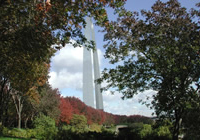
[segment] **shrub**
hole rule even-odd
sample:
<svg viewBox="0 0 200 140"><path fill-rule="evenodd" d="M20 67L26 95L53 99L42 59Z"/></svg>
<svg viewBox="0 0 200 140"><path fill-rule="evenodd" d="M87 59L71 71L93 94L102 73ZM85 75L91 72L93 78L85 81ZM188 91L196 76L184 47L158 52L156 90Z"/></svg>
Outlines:
<svg viewBox="0 0 200 140"><path fill-rule="evenodd" d="M95 123L94 122L91 126L90 124L90 131L95 132L101 132L101 128L103 128L101 126Z"/></svg>
<svg viewBox="0 0 200 140"><path fill-rule="evenodd" d="M2 134L3 136L7 136L8 135L9 129L5 127L3 127L2 130Z"/></svg>
<svg viewBox="0 0 200 140"><path fill-rule="evenodd" d="M160 140L171 140L172 139L172 135L170 131L168 126L161 126L157 128L154 130L154 138Z"/></svg>
<svg viewBox="0 0 200 140"><path fill-rule="evenodd" d="M73 140L73 132L71 130L71 126L67 125L64 125L60 127L57 135L57 139L62 140Z"/></svg>
<svg viewBox="0 0 200 140"><path fill-rule="evenodd" d="M120 140L122 139L133 140L131 139L138 140L149 140L151 139L152 131L153 133L151 125L147 124L139 123L132 123L134 124L129 124L129 127L125 128L123 128L119 129L118 139Z"/></svg>
<svg viewBox="0 0 200 140"><path fill-rule="evenodd" d="M27 138L35 138L36 136L36 131L33 129L28 129L26 130L27 132Z"/></svg>
<svg viewBox="0 0 200 140"><path fill-rule="evenodd" d="M40 116L34 120L35 131L37 135L35 137L42 140L50 140L54 139L57 134L58 131L55 124L55 121L51 118L42 114L40 114Z"/></svg>
<svg viewBox="0 0 200 140"><path fill-rule="evenodd" d="M13 137L22 138L27 138L26 130L22 129L14 128L9 131L9 136Z"/></svg>
<svg viewBox="0 0 200 140"><path fill-rule="evenodd" d="M85 116L84 115L80 115L74 114L72 120L71 118L70 125L72 126L71 131L72 129L72 132L80 133L84 133L88 131L87 122L87 120Z"/></svg>
<svg viewBox="0 0 200 140"><path fill-rule="evenodd" d="M152 129L151 125L145 124L144 124L142 129L140 130L139 134L141 139L142 139L146 138L152 134Z"/></svg>
<svg viewBox="0 0 200 140"><path fill-rule="evenodd" d="M5 136L19 138L34 138L36 133L35 132L33 129L19 129L17 128L9 129L5 127L4 127L2 131L2 135Z"/></svg>

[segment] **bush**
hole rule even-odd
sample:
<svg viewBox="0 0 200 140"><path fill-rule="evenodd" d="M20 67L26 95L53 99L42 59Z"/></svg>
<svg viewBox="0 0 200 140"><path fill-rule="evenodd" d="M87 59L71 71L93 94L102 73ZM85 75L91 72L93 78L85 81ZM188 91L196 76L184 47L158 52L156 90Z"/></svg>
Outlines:
<svg viewBox="0 0 200 140"><path fill-rule="evenodd" d="M103 128L101 126L95 123L91 124L93 125L90 125L89 129L90 127L90 131L95 132L101 132L101 128Z"/></svg>
<svg viewBox="0 0 200 140"><path fill-rule="evenodd" d="M57 134L58 131L55 124L55 121L49 117L42 114L40 114L40 116L34 120L35 131L37 135L34 136L37 138L43 140L53 140Z"/></svg>
<svg viewBox="0 0 200 140"><path fill-rule="evenodd" d="M2 135L5 136L19 138L34 138L36 133L35 132L34 130L30 129L19 129L17 128L9 129L5 127L4 127L2 131Z"/></svg>
<svg viewBox="0 0 200 140"><path fill-rule="evenodd" d="M62 125L64 126L59 127L59 130L57 135L57 139L62 140L67 140L65 139L69 140L72 140L71 132L72 134L71 130L71 126L67 125Z"/></svg>
<svg viewBox="0 0 200 140"><path fill-rule="evenodd" d="M9 133L10 138L11 137L22 138L27 138L26 130L22 129L14 128L8 131Z"/></svg>
<svg viewBox="0 0 200 140"><path fill-rule="evenodd" d="M33 129L28 129L26 130L27 132L27 138L35 138L36 136L36 131Z"/></svg>
<svg viewBox="0 0 200 140"><path fill-rule="evenodd" d="M151 125L147 124L139 123L132 123L134 124L130 124L129 127L125 128L118 129L120 130L118 135L118 139L120 140L122 139L133 140L131 139L138 140L149 140L151 137L153 130L152 132L152 128Z"/></svg>
<svg viewBox="0 0 200 140"><path fill-rule="evenodd" d="M153 137L158 140L171 140L172 139L172 135L170 131L168 126L161 126L157 128L154 130L154 132Z"/></svg>
<svg viewBox="0 0 200 140"><path fill-rule="evenodd" d="M76 132L78 134L79 133L83 133L88 132L87 121L86 117L84 115L80 115L74 114L72 120L71 118L70 124L72 127L71 128L72 132Z"/></svg>
<svg viewBox="0 0 200 140"><path fill-rule="evenodd" d="M4 136L8 136L9 129L5 127L3 127L2 130L2 135Z"/></svg>
<svg viewBox="0 0 200 140"><path fill-rule="evenodd" d="M142 129L140 130L139 134L141 139L147 138L146 139L152 134L152 129L151 125L145 124L144 124Z"/></svg>
<svg viewBox="0 0 200 140"><path fill-rule="evenodd" d="M106 129L102 129L102 132L88 131L76 133L78 132L74 130L74 126L67 125L63 125L63 126L59 128L59 131L57 137L58 140L115 140L115 136L114 132L110 132L112 131Z"/></svg>

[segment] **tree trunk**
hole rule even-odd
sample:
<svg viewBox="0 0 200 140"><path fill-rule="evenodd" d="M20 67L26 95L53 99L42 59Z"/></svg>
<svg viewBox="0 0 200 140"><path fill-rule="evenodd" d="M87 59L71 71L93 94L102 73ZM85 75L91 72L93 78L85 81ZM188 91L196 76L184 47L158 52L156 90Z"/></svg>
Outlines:
<svg viewBox="0 0 200 140"><path fill-rule="evenodd" d="M18 129L21 129L21 113L18 113Z"/></svg>
<svg viewBox="0 0 200 140"><path fill-rule="evenodd" d="M18 93L16 92L12 95L13 99L16 109L18 116L18 129L21 129L21 114L23 105L21 100L21 96L16 94ZM16 103L16 97L18 101L18 104Z"/></svg>
<svg viewBox="0 0 200 140"><path fill-rule="evenodd" d="M22 109L21 96L18 96L18 108L19 106L18 111L18 129L21 129L21 115Z"/></svg>
<svg viewBox="0 0 200 140"><path fill-rule="evenodd" d="M174 131L173 134L173 140L178 140L178 133Z"/></svg>
<svg viewBox="0 0 200 140"><path fill-rule="evenodd" d="M25 128L27 128L28 116L25 120Z"/></svg>
<svg viewBox="0 0 200 140"><path fill-rule="evenodd" d="M175 111L175 116L176 118L174 126L173 135L173 140L178 140L179 133L182 119L181 120L181 116L180 111Z"/></svg>
<svg viewBox="0 0 200 140"><path fill-rule="evenodd" d="M0 122L3 126L4 124L4 118L3 120L4 116L4 108L5 102L4 104L5 100L4 98L5 94L5 91L4 91L6 84L7 80L5 79L2 80L1 78L1 82L0 80L1 83L0 88Z"/></svg>

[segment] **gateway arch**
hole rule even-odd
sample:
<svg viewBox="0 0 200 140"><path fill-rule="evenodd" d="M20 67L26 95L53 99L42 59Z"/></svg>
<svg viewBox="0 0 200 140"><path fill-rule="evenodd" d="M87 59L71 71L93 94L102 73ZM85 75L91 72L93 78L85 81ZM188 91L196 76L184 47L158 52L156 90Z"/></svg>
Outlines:
<svg viewBox="0 0 200 140"><path fill-rule="evenodd" d="M101 91L100 92L101 85L96 82L95 80L99 78L100 78L100 72L98 56L97 52L97 48L93 49L95 50L87 49L85 46L83 49L83 101L85 104L94 108L94 97L96 100L96 109L104 110L103 109L103 99ZM86 17L86 21L85 36L88 40L91 40L95 42L96 45L96 43L95 39L94 26L90 17ZM94 90L95 92L95 98L94 95ZM93 59L93 64L92 61L92 57ZM94 74L94 79L93 76L93 72ZM93 86L94 84L94 88ZM95 87L95 91L94 89Z"/></svg>

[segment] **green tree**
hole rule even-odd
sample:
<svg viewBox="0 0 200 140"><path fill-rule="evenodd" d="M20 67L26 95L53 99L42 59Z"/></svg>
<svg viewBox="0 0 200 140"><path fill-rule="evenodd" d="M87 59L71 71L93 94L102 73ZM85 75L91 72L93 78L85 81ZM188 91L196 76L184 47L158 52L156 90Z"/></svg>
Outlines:
<svg viewBox="0 0 200 140"><path fill-rule="evenodd" d="M55 124L55 121L51 118L42 114L40 114L39 117L38 117L34 120L34 124L36 133L36 136L35 137L39 139L46 140L50 140L55 139L55 137L58 131Z"/></svg>
<svg viewBox="0 0 200 140"><path fill-rule="evenodd" d="M60 111L59 107L60 103L60 93L58 89L53 89L48 83L44 85L41 89L39 105L38 104L37 112L42 113L47 116L48 116L56 121L58 121L60 115Z"/></svg>
<svg viewBox="0 0 200 140"><path fill-rule="evenodd" d="M200 133L199 135L200 125L199 127L200 121L200 96L199 96L195 94L191 95L194 97L190 98L190 102L187 103L186 109L185 113L183 117L183 126L184 128L183 132L185 132L185 140L191 140L200 139Z"/></svg>
<svg viewBox="0 0 200 140"><path fill-rule="evenodd" d="M39 0L22 0L16 1L10 0L6 0L0 2L0 22L0 74L1 80L6 79L10 89L14 90L12 93L16 108L19 120L21 118L22 104L24 99L24 95L35 85L35 81L37 81L39 76L42 72L40 68L44 63L49 64L50 62L50 57L54 54L55 50L65 46L66 43L70 43L70 39L76 40L75 46L88 42L87 41L82 32L82 28L86 26L85 17L90 16L94 17L96 23L101 26L106 25L107 21L106 7L118 8L118 7L123 5L123 0L109 1L102 0L94 1L77 1L66 0L46 2ZM0 95L0 101L3 108L6 102L4 98L5 93L1 91L5 88L1 84ZM5 111L0 108L1 117ZM87 47L92 47L91 41ZM2 118L0 117L0 122L2 122Z"/></svg>
<svg viewBox="0 0 200 140"><path fill-rule="evenodd" d="M91 124L89 127L90 131L95 132L101 132L101 130L102 126L95 123Z"/></svg>
<svg viewBox="0 0 200 140"><path fill-rule="evenodd" d="M80 133L86 132L87 128L87 120L85 116L84 115L80 115L74 114L71 120L70 119L70 124L73 128L75 132Z"/></svg>
<svg viewBox="0 0 200 140"><path fill-rule="evenodd" d="M139 93L149 89L157 90L157 94L153 96L153 100L151 108L154 108L156 114L160 119L165 118L169 118L173 123L173 139L177 140L180 130L182 119L185 112L187 104L192 96L194 94L199 96L200 88L200 59L199 50L200 39L199 28L200 28L198 19L199 17L199 11L193 9L188 12L186 8L182 7L177 0L170 0L165 3L158 0L149 11L141 10L142 19L137 12L130 12L123 9L123 7L119 12L119 17L116 22L111 22L105 29L107 32L105 36L105 40L108 43L104 46L106 50L105 58L110 59L110 63L115 64L116 68L107 69L103 72L103 76L101 80L105 80L109 85L103 89L109 89L121 92L123 94L123 98L130 98Z"/></svg>
<svg viewBox="0 0 200 140"><path fill-rule="evenodd" d="M28 100L30 100L25 103L28 103L34 100L37 102L39 102L39 95L37 91L37 88L45 84L48 76L47 76L49 68L49 66L45 63L37 64L39 63L31 63L31 62L29 63L35 67L25 73L15 70L12 72L17 72L16 76L14 76L9 80L13 82L10 83L9 89L10 87L11 91L10 93L13 99L14 104L16 108L16 110L18 117L18 126L19 130L21 128L22 112L24 105L25 101ZM21 62L18 63L18 65L23 67ZM24 76L25 75L27 76Z"/></svg>
<svg viewBox="0 0 200 140"><path fill-rule="evenodd" d="M60 101L60 94L58 90L56 89L52 89L52 87L47 83L45 83L45 84L39 87L33 87L30 91L25 101L24 99L24 104L25 104L23 108L22 118L24 122L25 128L29 127L32 125L32 121L37 115L41 113L47 116L48 116L56 121L58 120L60 113L59 107ZM29 126L26 125L29 124Z"/></svg>
<svg viewBox="0 0 200 140"><path fill-rule="evenodd" d="M39 0L30 1L28 0L14 1L6 0L0 3L0 10L2 11L0 14L1 21L0 22L0 47L1 45L0 51L1 58L0 60L1 68L0 70L4 77L9 77L9 75L14 68L22 68L19 66L13 66L13 64L16 60L12 57L14 56L23 60L28 57L30 58L28 62L32 60L31 62L35 60L45 60L45 58L50 57L51 45L53 45L57 48L64 47L65 43L69 43L70 38L77 41L76 45L84 43L86 39L83 34L81 29L86 25L84 18L87 16L93 16L97 24L102 26L108 21L106 12L105 7L111 7L120 6L119 3L123 4L122 0L112 1L104 1L100 0L96 1L70 1L72 0L65 1L65 0L57 2L58 1L53 1L50 3L44 3Z"/></svg>
<svg viewBox="0 0 200 140"><path fill-rule="evenodd" d="M147 124L144 124L142 129L139 133L139 134L141 138L142 139L143 139L151 135L152 131L152 129L151 125Z"/></svg>
<svg viewBox="0 0 200 140"><path fill-rule="evenodd" d="M9 86L8 79L7 79L2 76L0 76L0 115L1 113L0 118L0 124L4 126L4 124L5 126L8 119L9 105L10 101L11 103L11 98Z"/></svg>
<svg viewBox="0 0 200 140"><path fill-rule="evenodd" d="M154 130L154 138L157 139L161 139L164 140L162 139L166 140L164 139L168 140L172 139L172 136L168 126L160 126Z"/></svg>

